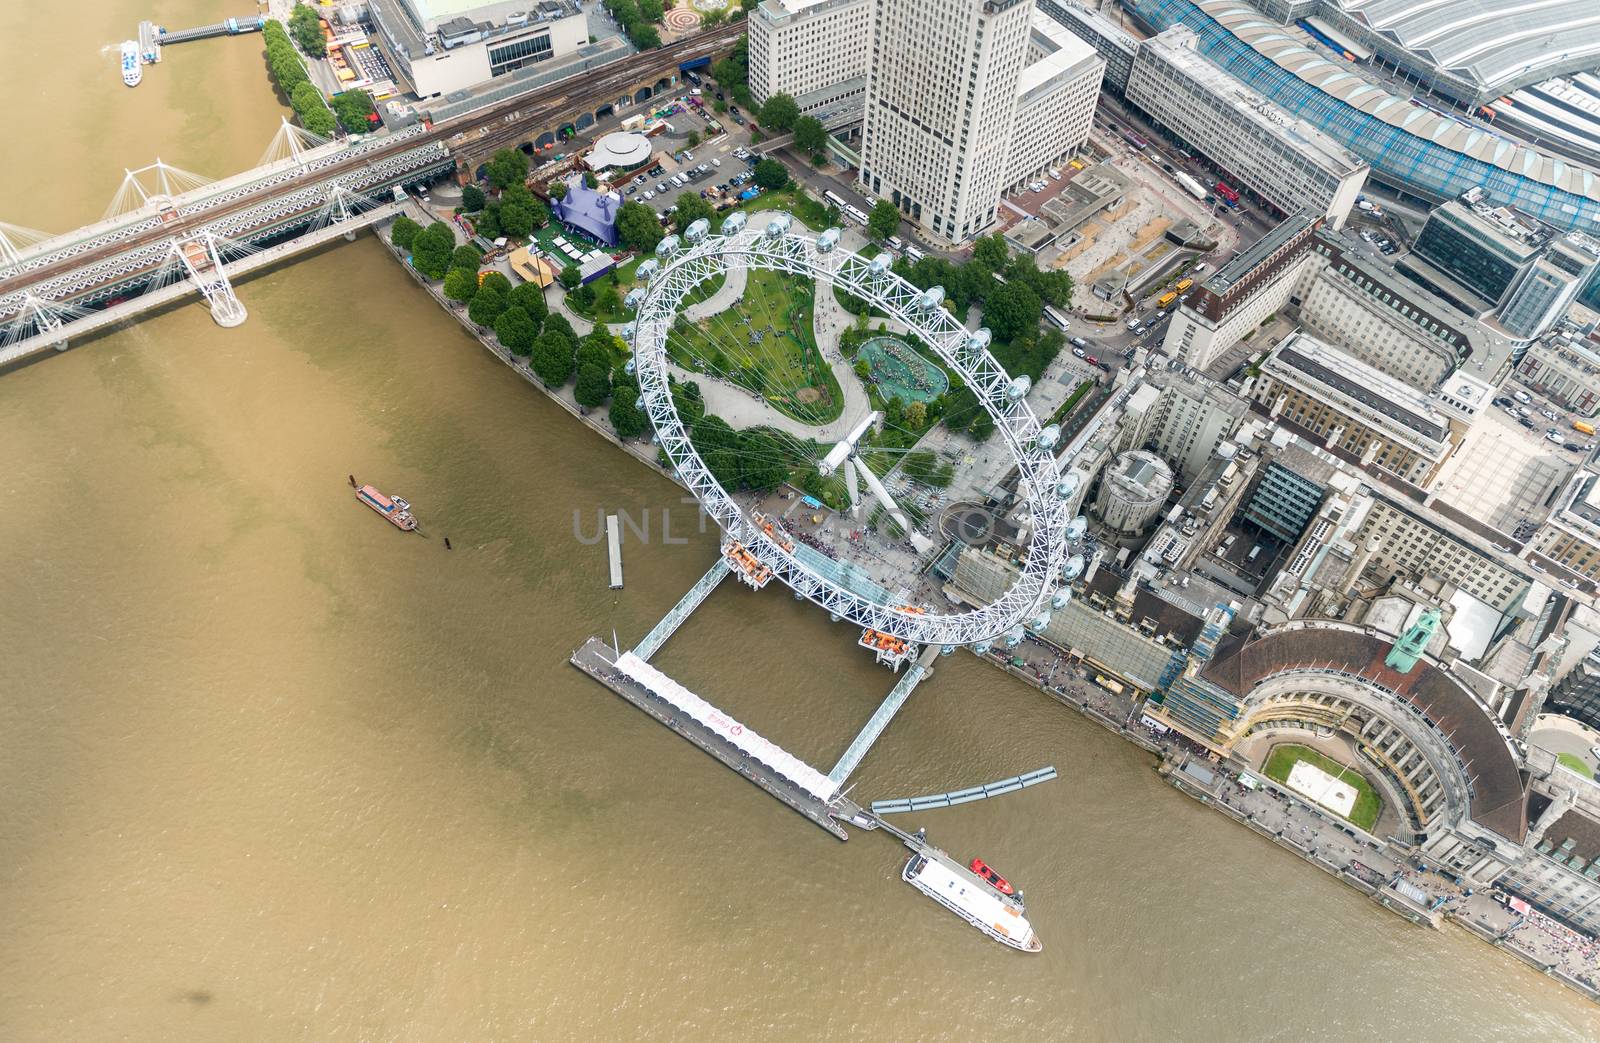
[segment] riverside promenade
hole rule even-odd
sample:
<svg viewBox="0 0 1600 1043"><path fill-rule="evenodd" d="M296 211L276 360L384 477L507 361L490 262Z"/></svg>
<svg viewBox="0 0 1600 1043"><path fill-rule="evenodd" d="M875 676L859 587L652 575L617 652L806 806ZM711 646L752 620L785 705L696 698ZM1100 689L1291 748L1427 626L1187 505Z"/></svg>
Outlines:
<svg viewBox="0 0 1600 1043"><path fill-rule="evenodd" d="M1114 695L1093 684L1083 666L1069 662L1059 649L1030 636L1016 649L990 653L988 660L1117 735L1160 757L1155 769L1171 786L1371 899L1375 904L1413 923L1437 929L1453 924L1502 950L1528 967L1600 1003L1600 943L1534 911L1522 916L1507 908L1508 897L1496 888L1473 892L1413 861L1408 853L1329 814L1257 772L1242 772L1237 766L1216 763L1204 749L1175 733L1161 734L1139 722L1142 700ZM1241 781L1241 773L1250 775L1254 790ZM1012 665L1012 656L1022 660L1023 666Z"/></svg>
<svg viewBox="0 0 1600 1043"><path fill-rule="evenodd" d="M1443 922L1455 923L1539 972L1600 1003L1600 944L1537 915L1519 917L1505 908L1497 891L1471 893L1392 852L1384 842L1341 823L1270 782L1253 792L1240 785L1238 775L1210 761L1204 751L1173 733L1162 735L1136 721L1143 700L1114 695L1092 684L1081 667L1067 663L1061 651L1030 636L1020 647L983 658L1160 759L1155 767L1173 787L1306 861L1411 922L1439 928ZM417 272L387 237L388 223L379 228L379 239L414 280L491 353L582 422L656 472L682 486L673 470L662 467L649 443L619 439L600 415L579 408L569 389L552 389L442 294L442 289ZM806 808L784 801L830 833L840 826L830 816L831 829ZM437 218L412 199L407 209L425 224ZM573 664L591 673L602 665L577 651ZM1419 904L1395 887L1402 881L1427 896ZM672 724L678 733L728 764L721 754ZM1193 766L1213 775L1209 782L1201 772L1184 770ZM661 719L649 705L629 700ZM1010 661L1013 656L1024 661L1020 668Z"/></svg>

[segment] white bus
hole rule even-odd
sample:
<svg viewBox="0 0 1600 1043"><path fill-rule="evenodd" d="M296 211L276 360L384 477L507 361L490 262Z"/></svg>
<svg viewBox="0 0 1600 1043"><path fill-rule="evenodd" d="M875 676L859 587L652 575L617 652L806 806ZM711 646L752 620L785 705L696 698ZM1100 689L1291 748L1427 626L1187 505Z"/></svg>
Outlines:
<svg viewBox="0 0 1600 1043"><path fill-rule="evenodd" d="M905 249L905 254L912 262L917 262L925 258L925 253L914 245L908 244Z"/></svg>
<svg viewBox="0 0 1600 1043"><path fill-rule="evenodd" d="M1043 310L1044 317L1055 327L1064 331L1070 328L1070 322L1066 315L1052 305L1046 305Z"/></svg>
<svg viewBox="0 0 1600 1043"><path fill-rule="evenodd" d="M843 198L831 190L827 190L823 194L826 201L843 212L848 212L850 207Z"/></svg>

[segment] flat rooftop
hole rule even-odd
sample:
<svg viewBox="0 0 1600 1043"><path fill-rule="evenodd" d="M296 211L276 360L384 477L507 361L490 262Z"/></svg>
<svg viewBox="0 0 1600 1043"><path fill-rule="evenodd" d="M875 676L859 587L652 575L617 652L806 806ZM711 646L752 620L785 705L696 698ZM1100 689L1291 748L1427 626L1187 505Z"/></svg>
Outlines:
<svg viewBox="0 0 1600 1043"><path fill-rule="evenodd" d="M1428 395L1301 331L1296 331L1284 339L1262 367L1268 371L1286 368L1310 378L1381 416L1434 443L1443 443L1450 432L1446 418L1434 408Z"/></svg>
<svg viewBox="0 0 1600 1043"><path fill-rule="evenodd" d="M1319 219L1303 210L1290 215L1246 249L1236 254L1202 284L1206 289L1221 296L1274 255L1277 251Z"/></svg>
<svg viewBox="0 0 1600 1043"><path fill-rule="evenodd" d="M1221 104L1227 106L1262 133L1276 139L1321 168L1342 177L1366 168L1368 164L1321 130L1248 87L1239 79L1205 57L1196 49L1197 35L1187 25L1176 25L1140 45L1141 54L1148 49L1198 83Z"/></svg>
<svg viewBox="0 0 1600 1043"><path fill-rule="evenodd" d="M1073 78L1101 59L1092 45L1049 16L1035 9L1031 24L1031 42L1034 47L1044 51L1044 55L1024 68L1019 76L1018 91L1019 104L1025 104L1032 100L1031 96L1063 78Z"/></svg>

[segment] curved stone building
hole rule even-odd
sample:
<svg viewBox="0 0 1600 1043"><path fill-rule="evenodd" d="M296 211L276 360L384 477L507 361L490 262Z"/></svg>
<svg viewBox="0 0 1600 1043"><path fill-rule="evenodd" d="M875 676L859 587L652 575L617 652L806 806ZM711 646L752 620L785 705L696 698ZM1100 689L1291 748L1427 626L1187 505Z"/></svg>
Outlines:
<svg viewBox="0 0 1600 1043"><path fill-rule="evenodd" d="M1147 451L1135 450L1120 454L1103 475L1096 503L1096 512L1105 525L1123 535L1136 535L1146 530L1159 515L1174 486L1173 471L1161 458Z"/></svg>
<svg viewBox="0 0 1600 1043"><path fill-rule="evenodd" d="M1248 738L1276 734L1343 739L1356 754L1358 763L1398 805L1407 840L1466 878L1488 880L1518 858L1528 829L1524 777L1508 733L1471 693L1436 662L1423 658L1404 674L1384 664L1392 644L1384 637L1349 624L1320 621L1293 623L1246 640L1225 639L1210 656L1204 642L1197 642L1186 669L1170 683L1157 714L1225 757Z"/></svg>

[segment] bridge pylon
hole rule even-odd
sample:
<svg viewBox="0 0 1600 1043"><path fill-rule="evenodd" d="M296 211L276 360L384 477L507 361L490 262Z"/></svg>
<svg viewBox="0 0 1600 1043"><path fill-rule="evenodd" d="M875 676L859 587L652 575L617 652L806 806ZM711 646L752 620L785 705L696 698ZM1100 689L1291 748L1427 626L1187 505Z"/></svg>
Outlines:
<svg viewBox="0 0 1600 1043"><path fill-rule="evenodd" d="M49 337L59 334L57 338L46 342L57 351L65 351L69 346L66 336L61 332L65 322L58 310L52 307L32 293L24 293L22 305L14 325L32 320L39 336Z"/></svg>
<svg viewBox="0 0 1600 1043"><path fill-rule="evenodd" d="M227 276L215 235L209 230L191 239L181 242L175 239L171 241L171 250L205 298L214 320L223 328L233 328L243 323L247 317L247 311L239 299Z"/></svg>

